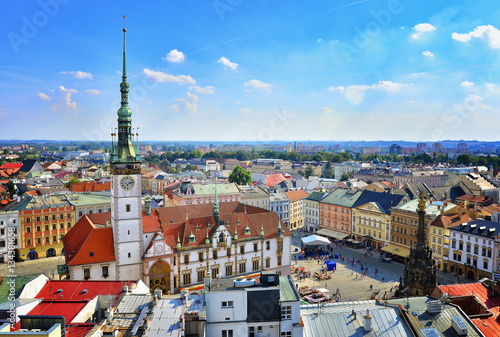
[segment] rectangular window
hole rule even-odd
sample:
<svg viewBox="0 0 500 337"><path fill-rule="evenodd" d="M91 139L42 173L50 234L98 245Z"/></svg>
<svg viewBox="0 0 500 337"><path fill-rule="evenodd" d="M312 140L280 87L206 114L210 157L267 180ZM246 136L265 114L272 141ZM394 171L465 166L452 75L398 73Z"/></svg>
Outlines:
<svg viewBox="0 0 500 337"><path fill-rule="evenodd" d="M126 204L126 212L131 212L131 205L130 204Z"/></svg>
<svg viewBox="0 0 500 337"><path fill-rule="evenodd" d="M44 221L48 221L49 219L49 217L48 216L44 216Z"/></svg>
<svg viewBox="0 0 500 337"><path fill-rule="evenodd" d="M257 259L253 259L252 262L252 271L256 271L259 270L259 262L258 257Z"/></svg>
<svg viewBox="0 0 500 337"><path fill-rule="evenodd" d="M486 247L482 247L482 256L486 256Z"/></svg>
<svg viewBox="0 0 500 337"><path fill-rule="evenodd" d="M199 261L202 262L203 262L204 258L203 260L203 252L199 252L198 256L199 254Z"/></svg>
<svg viewBox="0 0 500 337"><path fill-rule="evenodd" d="M56 220L56 215L54 215L56 214L52 215L52 220Z"/></svg>
<svg viewBox="0 0 500 337"><path fill-rule="evenodd" d="M211 270L212 274L212 279L214 279L218 277L219 273L219 268L218 266L214 266L214 268L213 266Z"/></svg>
<svg viewBox="0 0 500 337"><path fill-rule="evenodd" d="M189 272L187 273L185 273L181 276L183 276L183 284L186 285L191 284L191 273Z"/></svg>
<svg viewBox="0 0 500 337"><path fill-rule="evenodd" d="M62 214L60 214L60 218L61 220L64 219L64 215Z"/></svg>
<svg viewBox="0 0 500 337"><path fill-rule="evenodd" d="M37 216L36 218L36 222L40 222L41 221L40 216Z"/></svg>
<svg viewBox="0 0 500 337"><path fill-rule="evenodd" d="M52 226L52 230L56 230L56 224L53 224Z"/></svg>
<svg viewBox="0 0 500 337"><path fill-rule="evenodd" d="M49 226L47 225L45 225L45 231L48 231L49 230Z"/></svg>
<svg viewBox="0 0 500 337"><path fill-rule="evenodd" d="M28 223L32 222L31 221L31 219L30 218L26 218L25 222Z"/></svg>
<svg viewBox="0 0 500 337"><path fill-rule="evenodd" d="M266 241L266 250L270 250L270 241Z"/></svg>
<svg viewBox="0 0 500 337"><path fill-rule="evenodd" d="M108 266L102 266L102 277L108 277L109 275L109 273Z"/></svg>
<svg viewBox="0 0 500 337"><path fill-rule="evenodd" d="M282 262L282 257L280 256L278 256L277 260L278 258L278 265L281 266Z"/></svg>
<svg viewBox="0 0 500 337"><path fill-rule="evenodd" d="M81 217L83 216L83 212L81 211L80 210L78 214L80 218Z"/></svg>
<svg viewBox="0 0 500 337"><path fill-rule="evenodd" d="M488 260L484 260L483 263L483 269L486 269L487 271L488 267Z"/></svg>
<svg viewBox="0 0 500 337"><path fill-rule="evenodd" d="M239 273L246 273L246 262L240 262L239 265Z"/></svg>
<svg viewBox="0 0 500 337"><path fill-rule="evenodd" d="M245 252L245 248L242 244L242 246L240 246L240 253L243 255Z"/></svg>
<svg viewBox="0 0 500 337"><path fill-rule="evenodd" d="M479 249L477 245L475 245L474 248L474 254L478 254L478 249Z"/></svg>
<svg viewBox="0 0 500 337"><path fill-rule="evenodd" d="M62 222L60 225L60 229L64 229L64 225Z"/></svg>
<svg viewBox="0 0 500 337"><path fill-rule="evenodd" d="M222 307L225 308L234 308L234 304L233 301L222 301Z"/></svg>
<svg viewBox="0 0 500 337"><path fill-rule="evenodd" d="M233 268L232 267L234 266L230 265L226 265L225 269L226 275L225 274L226 278L228 276L232 276L233 272L232 271Z"/></svg>
<svg viewBox="0 0 500 337"><path fill-rule="evenodd" d="M256 243L254 243L254 252L257 252L258 250L258 244Z"/></svg>
<svg viewBox="0 0 500 337"><path fill-rule="evenodd" d="M187 264L189 263L189 255L187 254L185 255L184 256L184 263Z"/></svg>
<svg viewBox="0 0 500 337"><path fill-rule="evenodd" d="M213 259L217 259L218 255L218 254L217 250L213 250Z"/></svg>
<svg viewBox="0 0 500 337"><path fill-rule="evenodd" d="M291 306L282 306L281 309L281 319L283 320L287 320L291 319Z"/></svg>
<svg viewBox="0 0 500 337"><path fill-rule="evenodd" d="M226 251L227 256L230 257L231 255L231 248L227 248Z"/></svg>
<svg viewBox="0 0 500 337"><path fill-rule="evenodd" d="M55 235L54 234L52 240L53 238L53 242L56 242L57 240Z"/></svg>
<svg viewBox="0 0 500 337"><path fill-rule="evenodd" d="M27 233L31 233L31 227L26 227L26 231Z"/></svg>
<svg viewBox="0 0 500 337"><path fill-rule="evenodd" d="M89 278L90 280L90 268L84 268L84 279L88 280Z"/></svg>
<svg viewBox="0 0 500 337"><path fill-rule="evenodd" d="M291 331L284 331L286 332L281 332L280 335L280 337L292 337L292 335Z"/></svg>
<svg viewBox="0 0 500 337"><path fill-rule="evenodd" d="M233 330L222 330L222 337L233 337Z"/></svg>
<svg viewBox="0 0 500 337"><path fill-rule="evenodd" d="M205 277L205 271L203 268L202 270L198 270L197 275L197 282L203 282Z"/></svg>
<svg viewBox="0 0 500 337"><path fill-rule="evenodd" d="M49 238L47 235L45 238L45 243L49 243Z"/></svg>

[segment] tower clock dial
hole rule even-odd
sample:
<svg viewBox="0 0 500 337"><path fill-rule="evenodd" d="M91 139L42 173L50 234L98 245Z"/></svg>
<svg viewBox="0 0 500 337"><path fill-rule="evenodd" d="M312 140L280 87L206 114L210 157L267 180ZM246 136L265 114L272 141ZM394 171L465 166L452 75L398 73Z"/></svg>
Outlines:
<svg viewBox="0 0 500 337"><path fill-rule="evenodd" d="M135 185L135 179L131 176L125 176L120 179L120 187L124 190L129 191L133 189Z"/></svg>

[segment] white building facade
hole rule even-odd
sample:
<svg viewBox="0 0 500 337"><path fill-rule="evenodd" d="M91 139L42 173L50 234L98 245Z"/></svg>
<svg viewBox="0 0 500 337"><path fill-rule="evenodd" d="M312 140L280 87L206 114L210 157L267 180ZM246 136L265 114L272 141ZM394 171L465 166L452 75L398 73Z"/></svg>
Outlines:
<svg viewBox="0 0 500 337"><path fill-rule="evenodd" d="M13 261L15 256L15 252L19 247L19 242L18 238L19 234L19 212L15 211L0 211L0 263L8 263L8 261Z"/></svg>

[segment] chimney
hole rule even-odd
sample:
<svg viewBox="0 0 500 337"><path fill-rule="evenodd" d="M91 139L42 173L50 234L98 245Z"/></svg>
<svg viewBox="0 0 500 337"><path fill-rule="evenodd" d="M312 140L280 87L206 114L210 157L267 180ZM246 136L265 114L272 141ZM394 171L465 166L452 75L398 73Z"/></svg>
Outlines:
<svg viewBox="0 0 500 337"><path fill-rule="evenodd" d="M372 318L369 313L369 312L368 308L366 311L366 315L363 316L364 320L364 325L363 327L365 332L367 332L371 331L372 325Z"/></svg>

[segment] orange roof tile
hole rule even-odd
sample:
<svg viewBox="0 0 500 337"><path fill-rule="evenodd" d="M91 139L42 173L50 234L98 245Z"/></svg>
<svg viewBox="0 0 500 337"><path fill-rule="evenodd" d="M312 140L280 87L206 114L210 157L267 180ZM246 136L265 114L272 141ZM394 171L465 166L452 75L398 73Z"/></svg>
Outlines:
<svg viewBox="0 0 500 337"><path fill-rule="evenodd" d="M292 191L286 192L285 193L291 202L294 201L307 198L309 195L303 190L296 190Z"/></svg>
<svg viewBox="0 0 500 337"><path fill-rule="evenodd" d="M70 186L70 191L75 192L90 192L105 191L109 191L111 188L111 183L109 182L104 183L96 182L82 182L80 183L72 183Z"/></svg>
<svg viewBox="0 0 500 337"><path fill-rule="evenodd" d="M113 233L111 227L98 226L94 224L87 215L84 215L70 231L64 236L63 241L65 252L66 261L67 265L78 265L92 263L111 261L115 260L113 240Z"/></svg>
<svg viewBox="0 0 500 337"><path fill-rule="evenodd" d="M281 174L270 174L266 176L266 185L270 187L274 186L287 179Z"/></svg>

